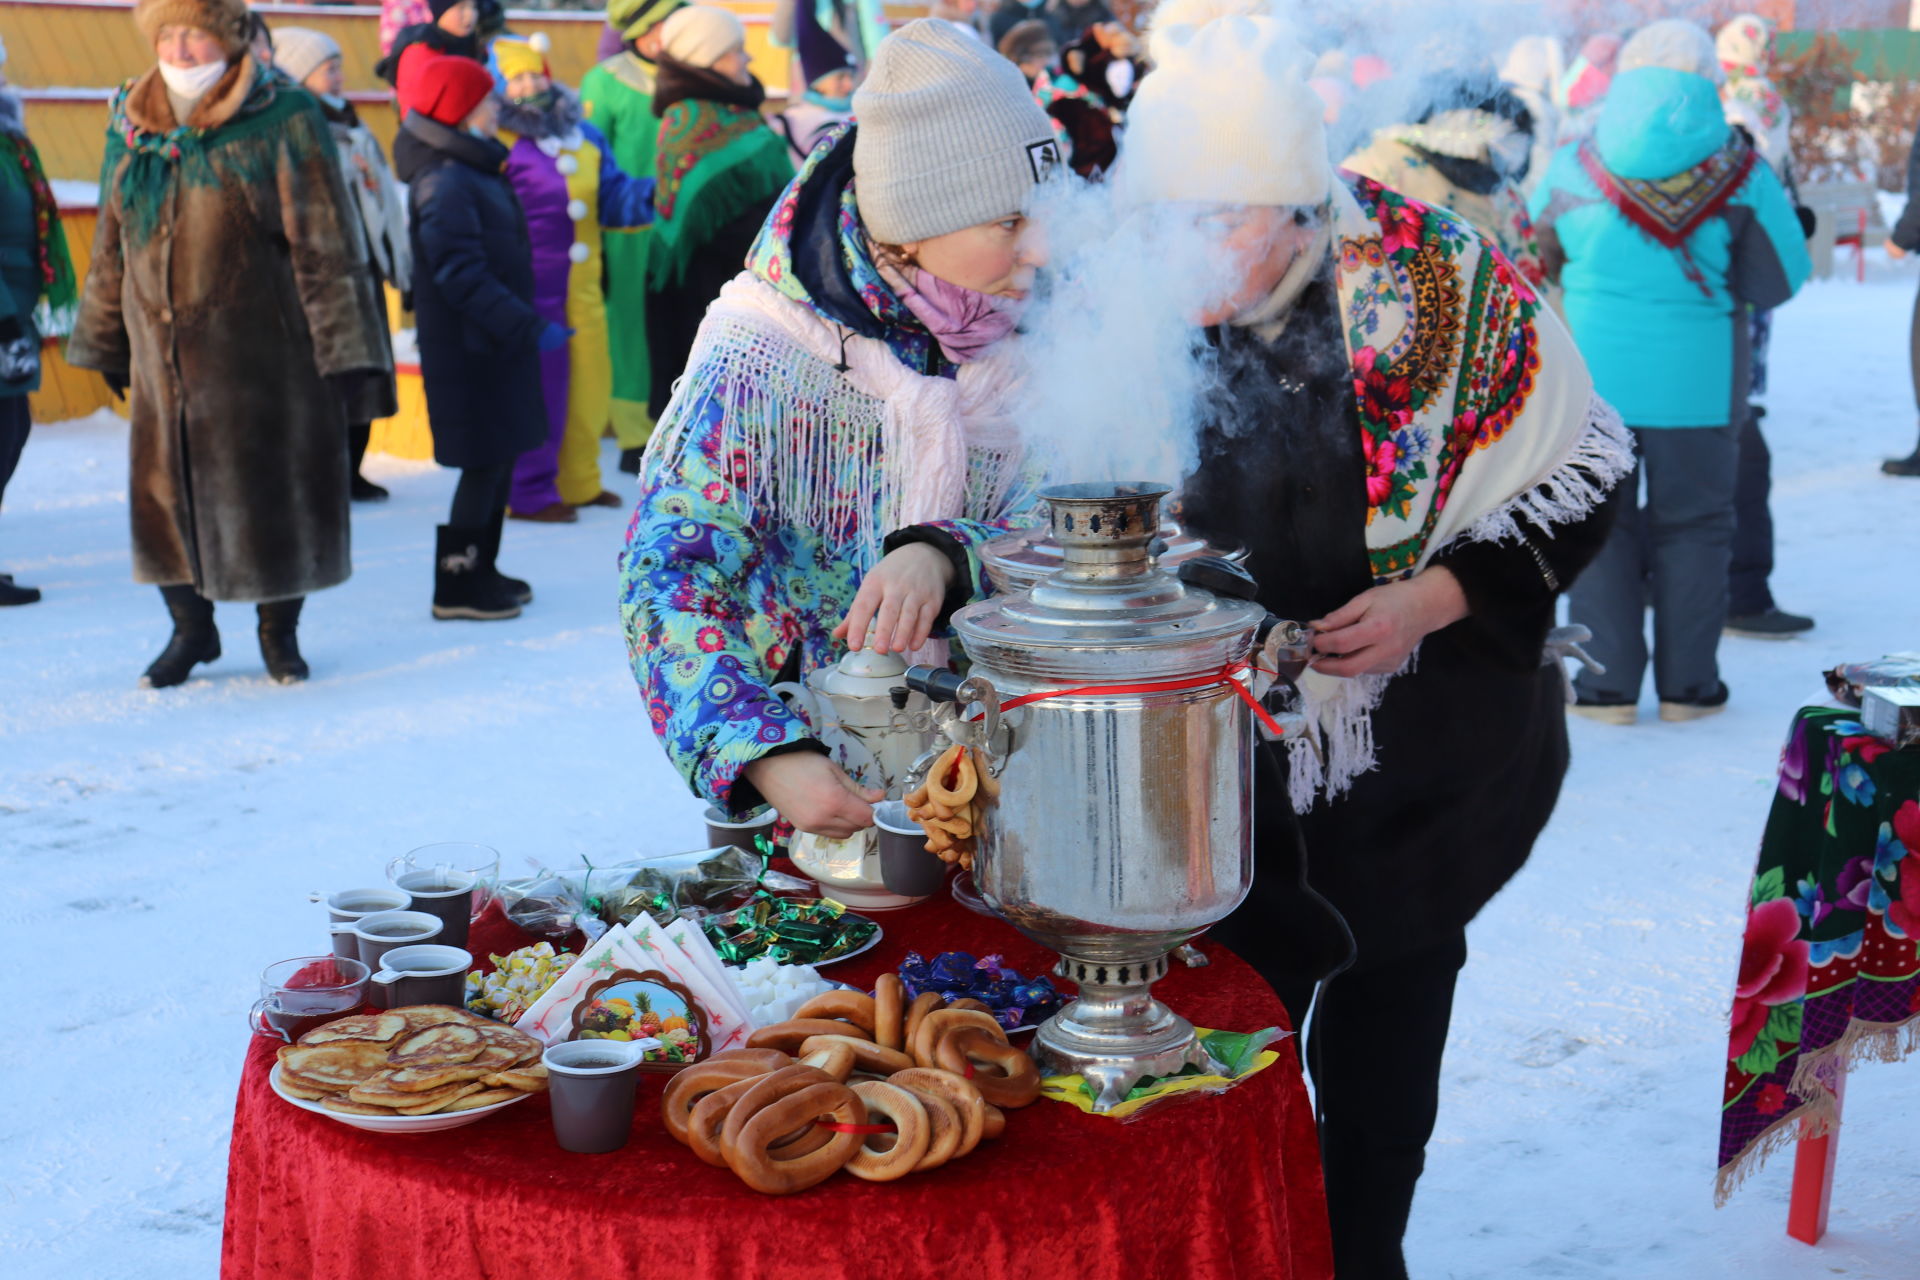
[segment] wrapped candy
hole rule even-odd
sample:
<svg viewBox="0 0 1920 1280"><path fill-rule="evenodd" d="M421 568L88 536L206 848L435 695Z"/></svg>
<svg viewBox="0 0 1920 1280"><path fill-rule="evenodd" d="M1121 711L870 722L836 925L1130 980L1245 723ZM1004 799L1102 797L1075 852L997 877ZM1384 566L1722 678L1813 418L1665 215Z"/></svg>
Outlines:
<svg viewBox="0 0 1920 1280"><path fill-rule="evenodd" d="M1009 1030L1043 1021L1058 1010L1063 999L1048 977L1041 975L1028 983L1018 971L1004 967L998 954L977 958L968 953L955 951L938 954L930 963L918 952L909 952L898 969L910 999L928 991L939 992L948 1003L964 998L973 998L988 1006L1002 1026Z"/></svg>
<svg viewBox="0 0 1920 1280"><path fill-rule="evenodd" d="M734 911L704 918L700 925L724 962L734 966L765 955L782 964L823 965L862 947L879 928L873 921L851 913L841 904L828 899L779 898L763 890Z"/></svg>
<svg viewBox="0 0 1920 1280"><path fill-rule="evenodd" d="M489 957L495 969L491 973L469 972L467 979L466 1007L472 1012L510 1023L518 1019L578 958L574 953L555 950L551 943L543 942L518 949L505 956L493 955Z"/></svg>

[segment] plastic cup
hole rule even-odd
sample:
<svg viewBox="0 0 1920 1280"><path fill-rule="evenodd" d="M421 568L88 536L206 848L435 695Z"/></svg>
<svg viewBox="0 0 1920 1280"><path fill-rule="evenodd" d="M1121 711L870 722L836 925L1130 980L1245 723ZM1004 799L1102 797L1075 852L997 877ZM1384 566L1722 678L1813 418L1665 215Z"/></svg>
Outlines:
<svg viewBox="0 0 1920 1280"><path fill-rule="evenodd" d="M595 1039L563 1042L547 1048L542 1059L548 1071L551 1116L556 1141L563 1150L579 1153L606 1153L627 1145L635 1111L640 1064L647 1047L659 1044L654 1040L625 1042Z"/></svg>
<svg viewBox="0 0 1920 1280"><path fill-rule="evenodd" d="M403 875L418 871L431 871L439 873L444 883L453 884L448 873L461 872L473 877L469 907L469 919L478 921L495 896L499 879L500 854L490 847L469 842L444 842L419 847L389 863L386 870L388 878L397 885Z"/></svg>
<svg viewBox="0 0 1920 1280"><path fill-rule="evenodd" d="M394 888L365 888L344 890L328 895L310 894L311 901L326 903L331 924L354 924L367 915L385 911L408 909L411 904L408 894ZM342 958L357 959L356 941L351 932L333 931L332 938L333 953Z"/></svg>
<svg viewBox="0 0 1920 1280"><path fill-rule="evenodd" d="M907 816L907 807L903 801L890 801L875 805L874 812L882 883L890 893L922 898L937 892L946 877L947 863L925 849L926 835L921 826Z"/></svg>
<svg viewBox="0 0 1920 1280"><path fill-rule="evenodd" d="M758 817L737 821L730 819L720 807L709 807L704 814L709 848L734 847L749 853L759 853L758 838L764 835L771 846L774 828L778 820L778 814L770 809Z"/></svg>
<svg viewBox="0 0 1920 1280"><path fill-rule="evenodd" d="M380 969L371 976L371 989L378 993L384 1008L403 1008L418 1005L442 1005L465 1008L466 979L473 962L471 954L463 949L448 945L427 944L398 947L386 952Z"/></svg>

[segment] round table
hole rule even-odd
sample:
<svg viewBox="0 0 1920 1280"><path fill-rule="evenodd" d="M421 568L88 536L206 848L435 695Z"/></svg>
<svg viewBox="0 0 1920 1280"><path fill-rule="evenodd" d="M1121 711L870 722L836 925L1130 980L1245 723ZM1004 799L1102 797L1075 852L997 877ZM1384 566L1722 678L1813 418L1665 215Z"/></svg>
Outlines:
<svg viewBox="0 0 1920 1280"><path fill-rule="evenodd" d="M566 1154L553 1142L546 1098L536 1097L467 1127L430 1135L375 1135L287 1105L268 1088L274 1045L256 1037L249 1050L235 1108L223 1245L223 1275L231 1279L368 1275L387 1280L477 1280L482 1277L611 1275L740 1278L1071 1276L1136 1280L1137 1276L1319 1278L1333 1275L1312 1111L1293 1052L1228 1093L1160 1106L1125 1124L1044 1099L1010 1115L1004 1138L940 1169L883 1185L840 1176L802 1194L774 1199L749 1191L729 1171L707 1167L665 1133L658 1108L665 1076L643 1075L631 1143L610 1155ZM1045 970L1052 957L999 921L968 912L943 893L916 907L876 914L886 936L874 950L824 970L833 979L867 986L911 951L997 953L1026 975ZM1199 1025L1239 1031L1288 1023L1272 989L1225 947L1204 946L1213 964L1193 970L1179 964L1155 990ZM476 924L470 949L481 958L533 941L496 913Z"/></svg>

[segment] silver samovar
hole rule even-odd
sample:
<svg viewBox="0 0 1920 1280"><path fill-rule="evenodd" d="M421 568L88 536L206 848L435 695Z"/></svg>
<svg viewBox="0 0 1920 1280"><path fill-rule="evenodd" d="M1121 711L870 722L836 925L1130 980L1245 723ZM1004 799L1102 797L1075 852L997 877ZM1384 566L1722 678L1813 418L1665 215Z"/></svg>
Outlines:
<svg viewBox="0 0 1920 1280"><path fill-rule="evenodd" d="M1061 954L1055 973L1079 986L1078 997L1040 1027L1033 1052L1048 1073L1080 1073L1098 1089L1097 1112L1121 1103L1140 1078L1212 1066L1190 1023L1153 998L1150 986L1166 973L1169 953L1236 909L1252 884L1253 717L1238 681L1260 691L1246 667L1268 614L1250 599L1252 579L1223 559L1188 565L1176 577L1151 554L1166 486L1142 483L1070 485L1044 490L1062 566L1031 589L967 606L953 620L973 667L965 679L944 670L913 668L906 684L935 698L946 737L974 748L988 775L975 852L974 879L986 903L1025 935ZM1268 629L1268 653L1298 650L1300 628L1283 622ZM1232 594L1199 589L1200 580Z"/></svg>
<svg viewBox="0 0 1920 1280"><path fill-rule="evenodd" d="M994 592L1005 595L1031 588L1064 566L1063 550L1048 527L1021 530L990 541L980 553ZM1185 530L1175 519L1163 516L1150 548L1161 567L1169 570L1198 557L1212 557L1242 564L1248 556L1244 547L1220 548Z"/></svg>

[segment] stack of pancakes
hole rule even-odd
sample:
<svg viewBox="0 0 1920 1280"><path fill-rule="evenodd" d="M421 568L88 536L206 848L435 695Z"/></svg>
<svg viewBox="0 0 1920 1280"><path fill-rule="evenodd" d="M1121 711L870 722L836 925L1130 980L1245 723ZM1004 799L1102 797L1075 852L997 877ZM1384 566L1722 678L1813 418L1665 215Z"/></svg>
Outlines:
<svg viewBox="0 0 1920 1280"><path fill-rule="evenodd" d="M315 1101L331 1111L370 1116L413 1116L478 1109L547 1089L541 1042L513 1028L449 1006L425 1005L350 1016L325 1024L278 1051L280 1086L289 1095Z"/></svg>

